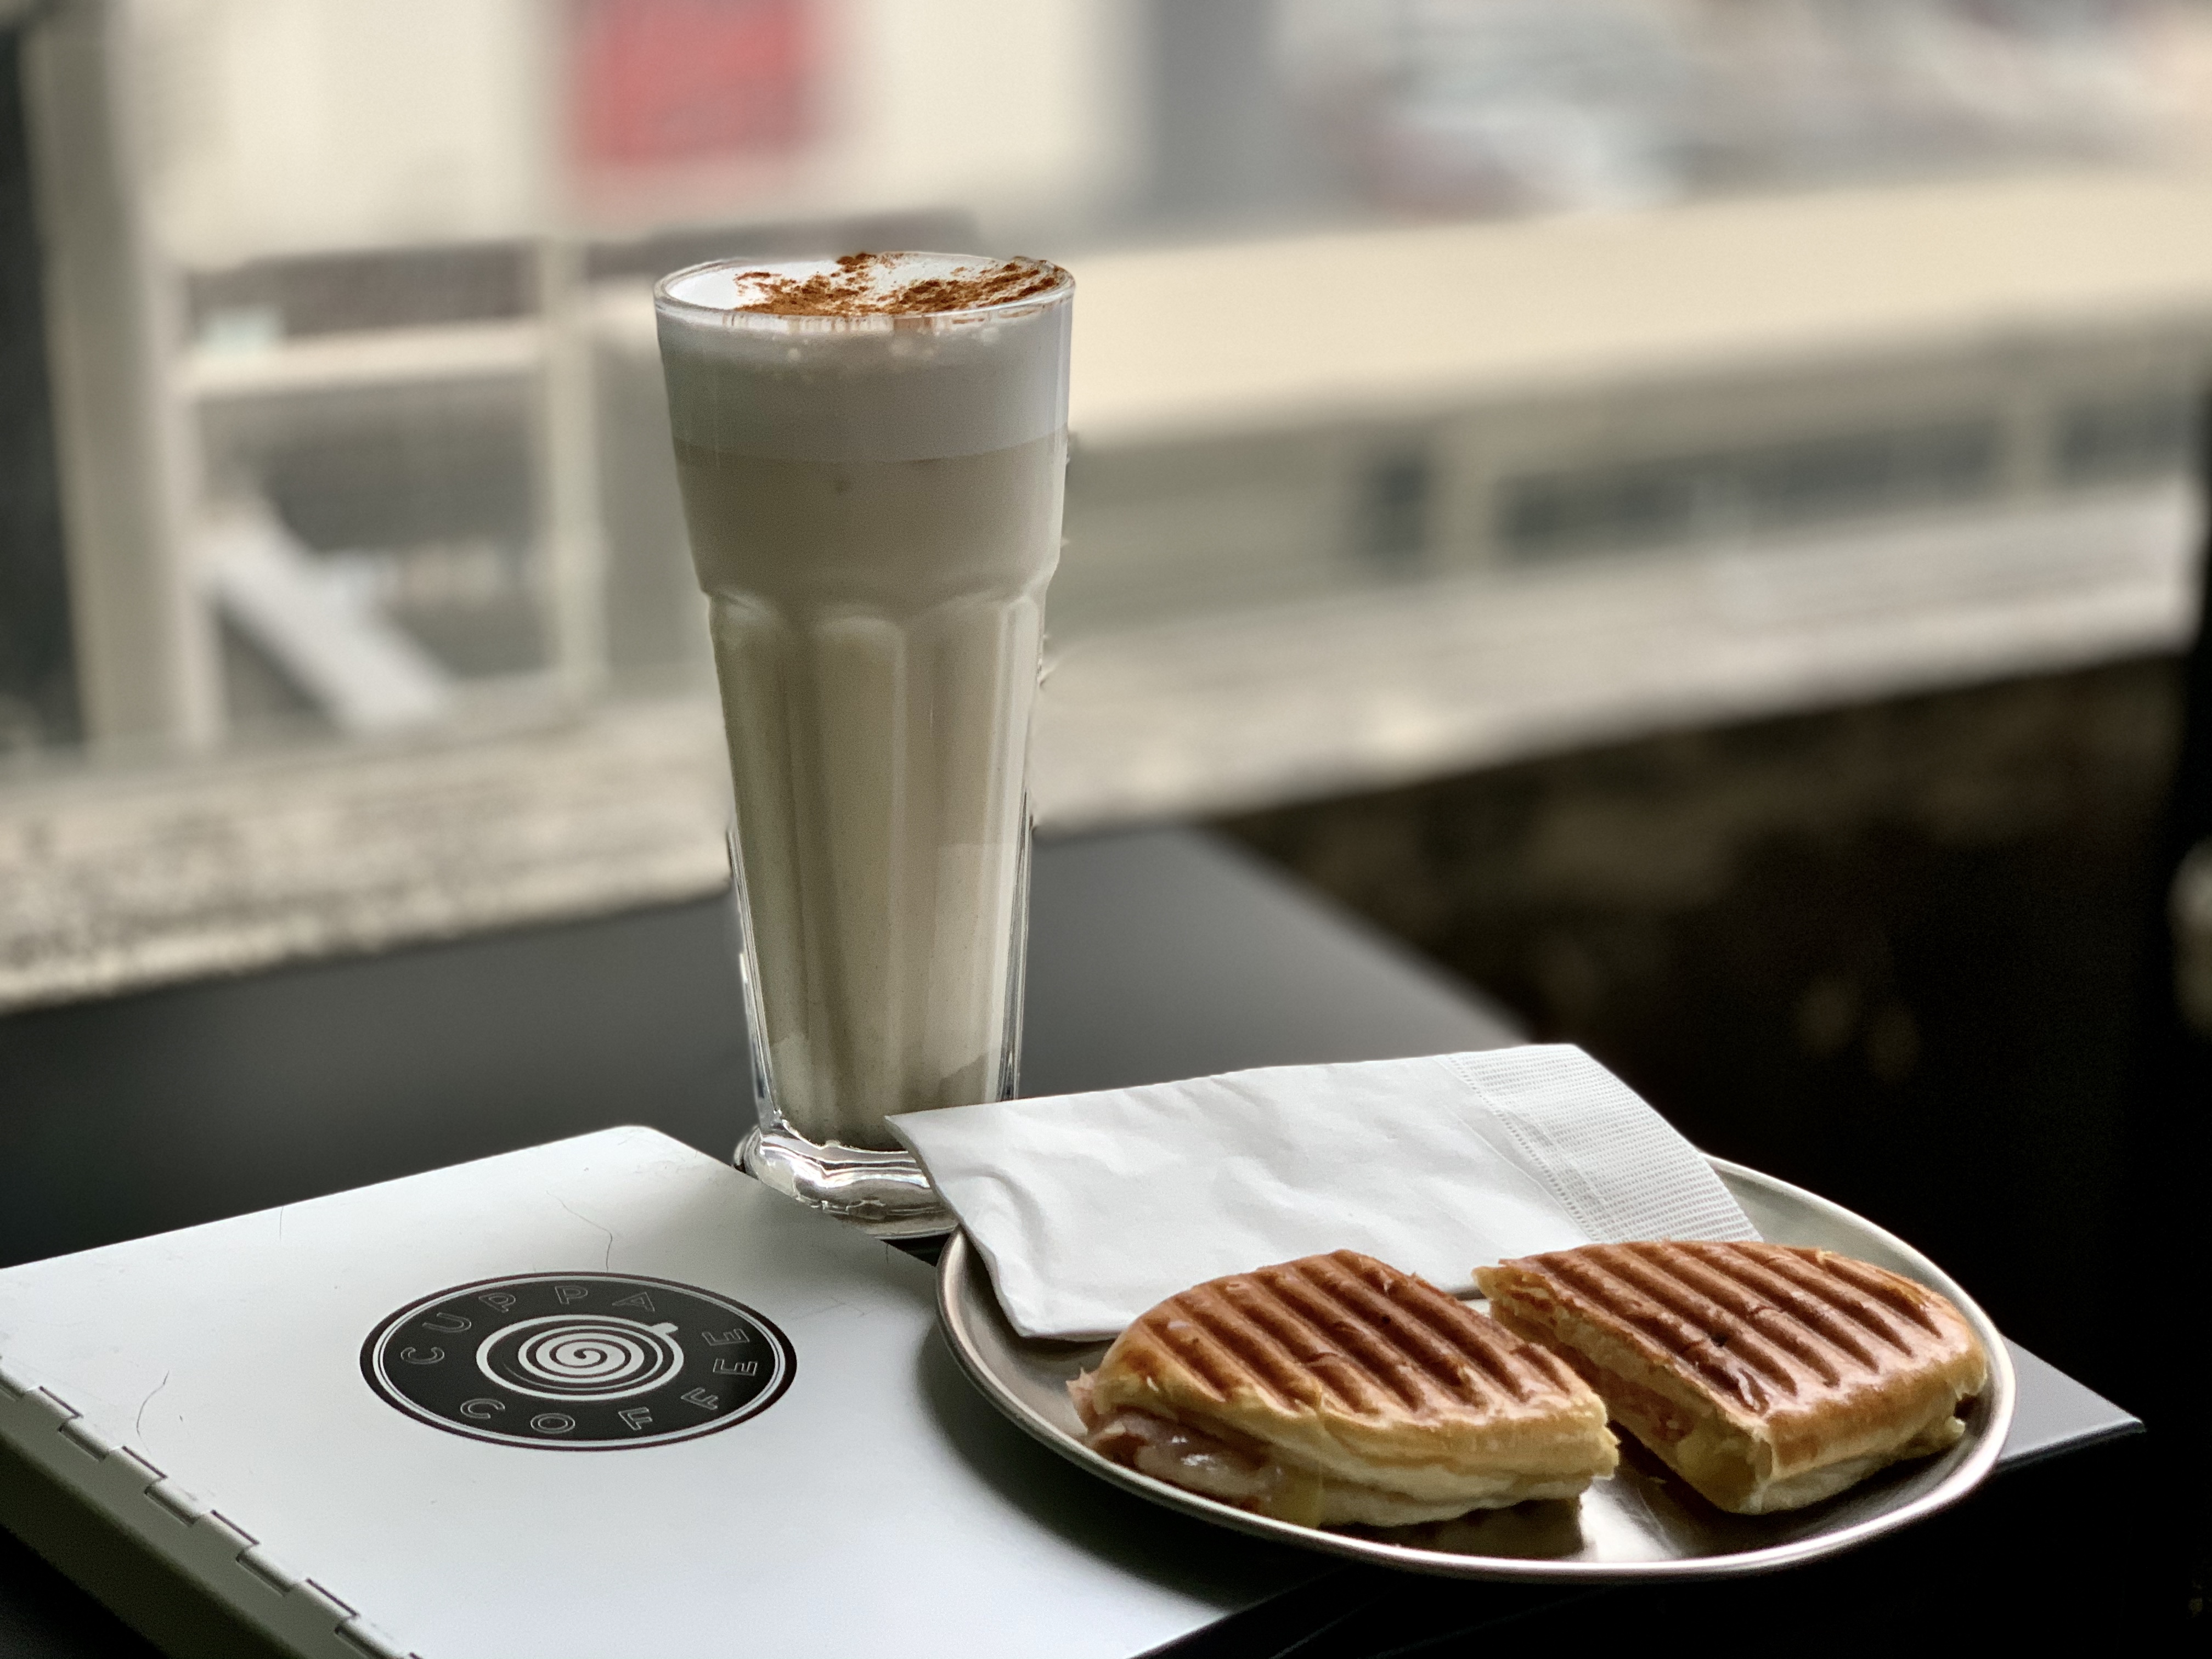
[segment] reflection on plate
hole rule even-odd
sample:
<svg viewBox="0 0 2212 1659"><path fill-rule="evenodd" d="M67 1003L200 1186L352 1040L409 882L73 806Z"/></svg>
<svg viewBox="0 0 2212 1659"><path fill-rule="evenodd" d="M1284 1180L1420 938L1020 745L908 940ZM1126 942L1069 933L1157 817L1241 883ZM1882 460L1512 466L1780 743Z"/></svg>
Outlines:
<svg viewBox="0 0 2212 1659"><path fill-rule="evenodd" d="M1776 1570L1851 1547L1926 1516L1969 1492L1993 1468L2013 1417L2014 1382L2004 1343L1981 1310L1923 1255L1843 1207L1755 1171L1714 1159L1716 1170L1766 1239L1830 1249L1906 1274L1950 1297L1976 1331L1990 1355L1990 1385L1967 1411L1966 1435L1939 1457L1896 1465L1823 1504L1771 1516L1735 1516L1715 1510L1624 1434L1621 1468L1574 1502L1540 1502L1408 1528L1311 1529L1246 1512L1146 1476L1097 1455L1084 1444L1065 1382L1097 1363L1108 1345L1030 1340L1013 1331L999 1307L980 1255L957 1235L943 1254L939 1284L940 1312L950 1343L971 1379L1008 1417L1046 1444L1102 1478L1152 1500L1232 1528L1302 1547L1425 1572L1462 1577L1604 1579L1716 1576Z"/></svg>
<svg viewBox="0 0 2212 1659"><path fill-rule="evenodd" d="M1345 1536L1364 1538L1403 1547L1471 1557L1497 1557L1515 1559L1555 1559L1578 1557L1589 1547L1583 1525L1583 1505L1575 1500L1534 1500L1504 1509L1472 1511L1454 1520L1389 1528L1342 1528Z"/></svg>

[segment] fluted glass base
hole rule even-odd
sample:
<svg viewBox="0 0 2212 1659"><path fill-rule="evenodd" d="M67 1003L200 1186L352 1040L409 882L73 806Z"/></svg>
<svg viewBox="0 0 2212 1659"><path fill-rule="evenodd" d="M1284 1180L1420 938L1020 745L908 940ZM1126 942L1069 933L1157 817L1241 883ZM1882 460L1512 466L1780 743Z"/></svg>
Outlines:
<svg viewBox="0 0 2212 1659"><path fill-rule="evenodd" d="M738 1145L738 1161L742 1168L769 1187L808 1206L885 1239L923 1237L950 1232L957 1224L910 1152L817 1145L781 1123L751 1130Z"/></svg>

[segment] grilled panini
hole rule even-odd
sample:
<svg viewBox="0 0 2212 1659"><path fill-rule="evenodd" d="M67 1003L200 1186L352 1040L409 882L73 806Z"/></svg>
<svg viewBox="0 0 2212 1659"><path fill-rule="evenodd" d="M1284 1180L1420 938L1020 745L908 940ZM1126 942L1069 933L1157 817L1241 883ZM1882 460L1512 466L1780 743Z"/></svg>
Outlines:
<svg viewBox="0 0 2212 1659"><path fill-rule="evenodd" d="M1985 1386L1988 1362L1976 1335L1947 1298L1898 1274L1823 1250L1761 1243L1662 1242L1589 1246L1504 1262L1474 1273L1498 1318L1511 1330L1554 1348L1605 1401L1613 1418L1711 1502L1734 1513L1757 1514L1800 1507L1832 1496L1888 1463L1948 1449L1964 1431L1956 1408Z"/></svg>
<svg viewBox="0 0 2212 1659"><path fill-rule="evenodd" d="M1097 1369L1069 1384L1092 1448L1139 1471L1254 1511L1305 1524L1406 1525L1540 1498L1571 1498L1615 1466L1618 1455L1601 1401L1558 1358L1418 1278L1352 1251L1338 1251L1213 1280L1167 1299L1121 1333Z"/></svg>

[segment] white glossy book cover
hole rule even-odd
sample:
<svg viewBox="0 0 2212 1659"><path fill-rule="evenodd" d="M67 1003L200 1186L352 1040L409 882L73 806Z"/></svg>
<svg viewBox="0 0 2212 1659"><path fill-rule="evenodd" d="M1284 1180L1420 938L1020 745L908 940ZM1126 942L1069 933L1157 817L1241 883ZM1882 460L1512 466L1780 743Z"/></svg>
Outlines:
<svg viewBox="0 0 2212 1659"><path fill-rule="evenodd" d="M932 1270L650 1129L618 1129L255 1214L0 1272L0 1437L144 1548L179 1566L233 1614L303 1656L414 1656L432 1659L662 1659L720 1655L1133 1655L1186 1633L1280 1583L1280 1569L1235 1551L1201 1568L1177 1552L1169 1516L1157 1541L1109 1513L1123 1498L1025 1460L1043 1455L978 1412L934 1338Z"/></svg>

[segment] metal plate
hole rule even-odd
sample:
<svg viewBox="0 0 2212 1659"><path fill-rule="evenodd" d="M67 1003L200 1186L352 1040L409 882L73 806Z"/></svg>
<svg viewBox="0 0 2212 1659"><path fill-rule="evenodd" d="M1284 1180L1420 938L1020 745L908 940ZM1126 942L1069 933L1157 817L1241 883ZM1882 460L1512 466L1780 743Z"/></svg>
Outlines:
<svg viewBox="0 0 2212 1659"><path fill-rule="evenodd" d="M1970 1492L1993 1468L2013 1417L2015 1384L2006 1346L1984 1312L1935 1264L1893 1236L1830 1201L1759 1173L1717 1159L1712 1164L1764 1237L1774 1242L1827 1248L1905 1274L1949 1297L1977 1332L1990 1360L1990 1385L1967 1411L1966 1435L1942 1456L1893 1466L1833 1498L1806 1509L1768 1516L1733 1516L1711 1507L1624 1434L1620 1469L1573 1502L1533 1502L1449 1522L1397 1528L1310 1528L1252 1514L1155 1480L1101 1457L1085 1445L1064 1385L1080 1370L1095 1366L1108 1345L1030 1340L1016 1333L1001 1312L980 1255L957 1234L940 1259L939 1307L951 1346L972 1380L1009 1418L1047 1445L1098 1476L1150 1499L1249 1534L1353 1559L1443 1576L1589 1581L1717 1577L1772 1571L1849 1548L1922 1518Z"/></svg>

